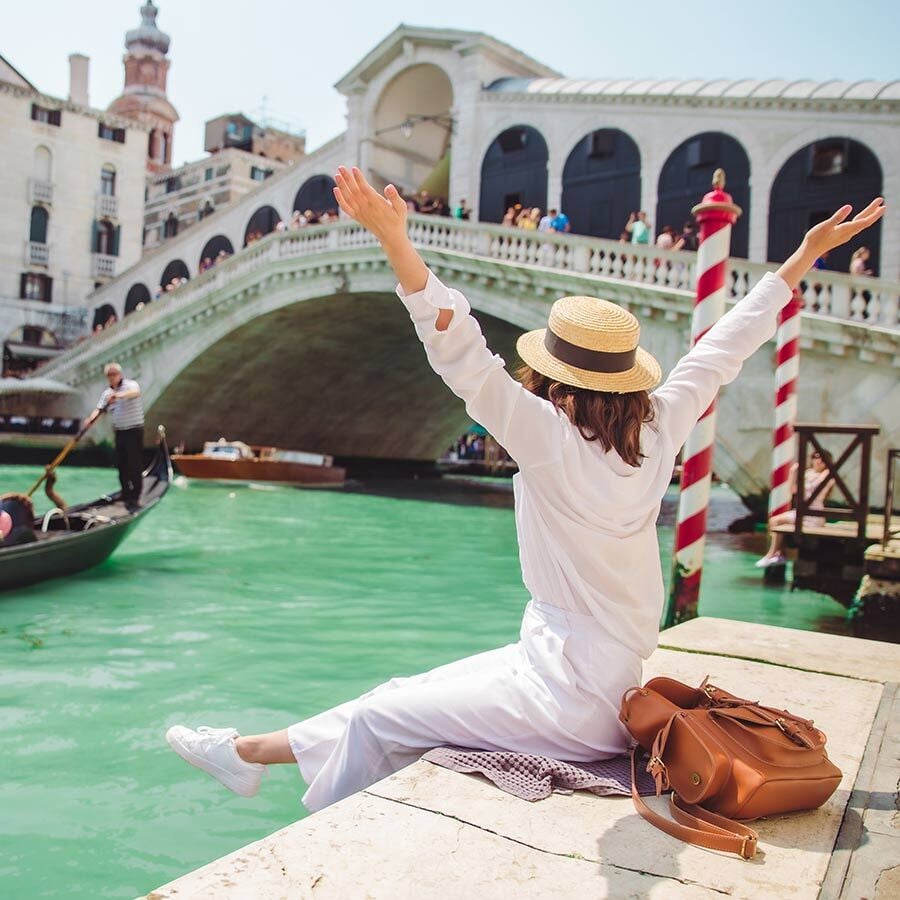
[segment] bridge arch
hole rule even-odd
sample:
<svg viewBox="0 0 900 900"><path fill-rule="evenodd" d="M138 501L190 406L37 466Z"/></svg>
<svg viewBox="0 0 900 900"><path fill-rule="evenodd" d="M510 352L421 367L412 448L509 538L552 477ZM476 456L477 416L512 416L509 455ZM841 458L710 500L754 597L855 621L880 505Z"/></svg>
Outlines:
<svg viewBox="0 0 900 900"><path fill-rule="evenodd" d="M141 304L146 305L153 301L149 290L145 284L139 282L131 286L126 296L124 308L124 315L127 316L138 308Z"/></svg>
<svg viewBox="0 0 900 900"><path fill-rule="evenodd" d="M575 145L566 160L563 172L561 207L569 218L574 233L614 239L619 237L630 213L639 209L641 193L641 155L637 144L628 133L616 128L601 128L584 135Z"/></svg>
<svg viewBox="0 0 900 900"><path fill-rule="evenodd" d="M505 129L492 141L484 155L481 168L479 215L482 222L501 222L508 208L517 204L528 207L539 207L545 211L547 206L548 175L547 168L549 156L547 143L540 131L530 125L517 125Z"/></svg>
<svg viewBox="0 0 900 900"><path fill-rule="evenodd" d="M226 235L218 234L211 238L205 243L198 260L198 268L203 262L207 258L215 262L220 252L224 251L227 255L231 255L235 252L232 243Z"/></svg>
<svg viewBox="0 0 900 900"><path fill-rule="evenodd" d="M160 279L160 286L164 291L166 286L170 284L173 279L178 278L190 279L190 273L186 264L180 259L174 259L168 263L163 272Z"/></svg>
<svg viewBox="0 0 900 900"><path fill-rule="evenodd" d="M703 132L687 138L671 153L664 164L659 178L655 219L651 224L657 234L665 225L671 225L678 234L684 222L691 218L691 210L710 189L713 172L720 167L726 171L726 189L743 211L733 229L731 243L731 256L747 258L749 247L750 206L750 160L745 148L737 139L723 132Z"/></svg>
<svg viewBox="0 0 900 900"><path fill-rule="evenodd" d="M438 457L469 422L463 403L454 401L439 378L429 375L428 365L406 317L396 316L396 301L387 284L392 280L385 274L385 289L361 294L334 294L333 281L298 297L296 284L276 287L261 299L268 311L255 315L248 303L234 317L209 319L204 325L202 350L194 346L188 355L168 354L164 384L145 390L148 423L165 422L171 440L193 448L223 433L257 444L270 444L346 456L430 460ZM524 329L482 312L478 316L492 349L514 360L515 341ZM335 348L355 347L354 362L336 377ZM284 384L291 384L292 403L303 415L283 415ZM371 329L379 339L359 345L359 335ZM264 347L265 353L248 353L247 347ZM179 374L189 367L189 379Z"/></svg>
<svg viewBox="0 0 900 900"><path fill-rule="evenodd" d="M303 213L307 210L312 210L315 214L320 214L327 210L338 207L332 191L335 186L335 181L331 176L320 174L308 178L301 186L295 196L292 209Z"/></svg>
<svg viewBox="0 0 900 900"><path fill-rule="evenodd" d="M450 112L453 105L454 93L450 77L442 67L431 62L421 62L402 69L389 80L382 90L375 105L372 120L373 145L370 169L377 187L382 187L391 181L408 193L425 189L433 196L447 199L449 190L449 157L453 128Z"/></svg>
<svg viewBox="0 0 900 900"><path fill-rule="evenodd" d="M113 306L109 303L105 303L95 308L92 323L92 330L96 330L114 322L118 321L118 316Z"/></svg>
<svg viewBox="0 0 900 900"><path fill-rule="evenodd" d="M787 258L809 227L830 215L843 204L851 203L857 211L882 192L882 167L876 154L865 143L844 137L831 137L811 142L793 153L782 166L772 184L769 202L769 222L767 260L780 262ZM858 246L867 246L872 251L867 266L878 273L882 223L878 222L864 234L830 253L826 262L827 269L848 272L851 255Z"/></svg>
<svg viewBox="0 0 900 900"><path fill-rule="evenodd" d="M245 229L243 246L246 246L258 237L252 237L253 236L262 237L274 231L277 223L281 220L281 217L276 209L270 205L265 205L257 209L250 218Z"/></svg>

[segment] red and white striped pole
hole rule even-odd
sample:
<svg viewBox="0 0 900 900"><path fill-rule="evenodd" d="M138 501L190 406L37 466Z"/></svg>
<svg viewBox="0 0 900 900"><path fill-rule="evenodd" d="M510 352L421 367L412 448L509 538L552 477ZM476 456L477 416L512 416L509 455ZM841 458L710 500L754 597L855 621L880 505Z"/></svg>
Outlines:
<svg viewBox="0 0 900 900"><path fill-rule="evenodd" d="M795 289L792 299L780 312L776 337L777 354L775 409L775 425L773 445L772 479L769 500L769 518L792 509L792 497L790 481L790 471L796 457L796 440L794 429L797 412L797 383L799 371L800 301L799 291Z"/></svg>
<svg viewBox="0 0 900 900"><path fill-rule="evenodd" d="M700 418L684 447L673 561L673 575L664 628L697 616L711 481L716 419L716 403L715 399ZM731 230L741 211L724 189L726 173L718 168L713 177L713 188L693 210L699 229L696 298L692 321L691 344L695 345L725 312L727 263L730 250Z"/></svg>

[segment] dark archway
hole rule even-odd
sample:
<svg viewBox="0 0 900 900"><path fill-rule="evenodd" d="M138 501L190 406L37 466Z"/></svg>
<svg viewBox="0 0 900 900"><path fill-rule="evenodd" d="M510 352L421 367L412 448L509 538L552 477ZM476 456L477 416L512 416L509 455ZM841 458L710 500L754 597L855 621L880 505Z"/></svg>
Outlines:
<svg viewBox="0 0 900 900"><path fill-rule="evenodd" d="M747 258L749 247L750 188L750 164L748 155L742 145L734 138L721 132L706 132L689 137L671 153L663 166L658 185L658 198L655 219L651 224L656 234L666 225L671 225L678 234L684 222L691 218L691 210L711 189L712 177L716 168L724 168L726 175L726 189L742 209L742 214L733 229L731 243L731 256Z"/></svg>
<svg viewBox="0 0 900 900"><path fill-rule="evenodd" d="M49 218L48 210L41 206L34 206L31 211L29 238L30 242L43 244L47 243L47 237Z"/></svg>
<svg viewBox="0 0 900 900"><path fill-rule="evenodd" d="M113 306L109 304L104 304L95 309L92 325L92 330L96 330L98 326L102 327L111 321L117 321L118 317Z"/></svg>
<svg viewBox="0 0 900 900"><path fill-rule="evenodd" d="M244 241L244 247L249 243L248 238L253 234L264 236L270 233L274 230L276 225L281 218L277 211L274 207L266 205L256 210L249 220L245 230Z"/></svg>
<svg viewBox="0 0 900 900"><path fill-rule="evenodd" d="M222 250L228 255L234 254L234 250L231 242L225 235L216 235L205 244L200 255L199 264L202 265L204 259L209 259L214 263Z"/></svg>
<svg viewBox="0 0 900 900"><path fill-rule="evenodd" d="M575 146L567 158L563 173L562 210L570 219L572 232L606 238L619 238L630 213L639 210L641 193L641 159L637 143L626 133L617 129L600 129L587 134Z"/></svg>
<svg viewBox="0 0 900 900"><path fill-rule="evenodd" d="M836 137L811 143L792 155L781 168L773 183L770 195L767 260L781 262L793 251L808 228L829 216L844 203L851 203L857 212L882 192L882 170L879 160L867 146L849 138ZM826 269L847 273L852 252L860 246L867 246L872 252L867 267L878 273L882 223L878 222L875 226L830 253L826 261Z"/></svg>
<svg viewBox="0 0 900 900"><path fill-rule="evenodd" d="M190 378L168 371L169 384L147 410L147 428L164 422L170 441L198 448L213 434L238 434L248 443L298 448L344 456L434 460L471 424L463 402L449 396L440 378L428 377L428 364L417 343L409 340L409 321L389 292L313 298L257 317L241 325L189 362ZM523 330L481 311L478 318L490 347L507 359L515 359L515 342ZM292 407L302 411L301 415L284 415L285 385L290 385ZM352 367L334 349L355 347ZM375 336L372 341L358 341L361 333ZM264 348L266 352L251 352L247 348Z"/></svg>
<svg viewBox="0 0 900 900"><path fill-rule="evenodd" d="M293 210L303 212L309 209L318 214L338 206L333 194L335 183L334 179L327 175L317 175L308 179L299 189L294 199Z"/></svg>
<svg viewBox="0 0 900 900"><path fill-rule="evenodd" d="M539 207L546 211L547 193L547 173L548 151L546 142L540 132L530 126L520 125L505 130L491 143L482 161L479 215L481 222L501 222L508 207L519 203L526 207Z"/></svg>
<svg viewBox="0 0 900 900"><path fill-rule="evenodd" d="M163 271L160 281L160 287L164 289L174 278L183 278L190 279L189 271L185 263L179 259L175 259L170 262Z"/></svg>
<svg viewBox="0 0 900 900"><path fill-rule="evenodd" d="M124 315L127 316L137 308L139 304L148 305L152 300L149 289L142 283L135 283L129 290L125 300Z"/></svg>

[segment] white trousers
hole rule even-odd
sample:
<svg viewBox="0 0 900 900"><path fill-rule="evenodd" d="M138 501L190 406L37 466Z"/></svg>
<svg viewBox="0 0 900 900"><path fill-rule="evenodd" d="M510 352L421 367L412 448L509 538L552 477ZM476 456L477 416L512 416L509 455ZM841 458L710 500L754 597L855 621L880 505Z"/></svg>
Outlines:
<svg viewBox="0 0 900 900"><path fill-rule="evenodd" d="M573 613L551 605L532 601L526 608L518 642L454 662L416 676L391 679L366 694L289 727L287 736L308 789L302 801L313 812L359 791L415 761L428 749L446 744L486 750L509 750L574 761L589 761L613 757L627 750L629 735L617 718L622 693L641 682L641 658L608 636L592 617Z"/></svg>

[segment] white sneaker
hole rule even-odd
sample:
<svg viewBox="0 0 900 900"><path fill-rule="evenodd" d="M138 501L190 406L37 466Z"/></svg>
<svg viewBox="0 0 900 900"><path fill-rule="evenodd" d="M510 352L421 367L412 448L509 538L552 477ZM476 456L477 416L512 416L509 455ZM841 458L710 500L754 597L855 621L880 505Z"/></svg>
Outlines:
<svg viewBox="0 0 900 900"><path fill-rule="evenodd" d="M786 558L784 554L780 552L770 555L764 556L755 563L756 568L767 568L779 565L782 565L786 563Z"/></svg>
<svg viewBox="0 0 900 900"><path fill-rule="evenodd" d="M235 793L245 797L257 795L261 780L266 771L266 765L247 762L241 758L236 749L235 740L239 733L233 728L212 728L201 725L196 731L177 724L166 731L166 739L170 747L186 761L211 775Z"/></svg>

